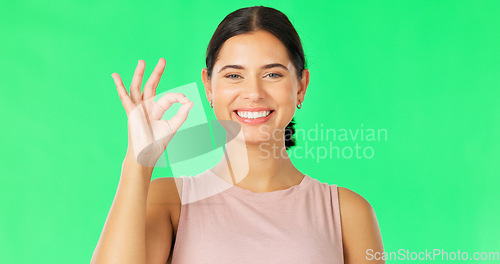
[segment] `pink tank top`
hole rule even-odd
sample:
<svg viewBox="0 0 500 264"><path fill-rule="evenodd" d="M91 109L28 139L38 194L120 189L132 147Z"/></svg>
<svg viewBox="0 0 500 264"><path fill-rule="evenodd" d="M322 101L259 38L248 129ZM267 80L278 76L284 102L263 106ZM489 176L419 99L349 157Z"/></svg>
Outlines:
<svg viewBox="0 0 500 264"><path fill-rule="evenodd" d="M320 263L338 264L343 263L342 239L337 186L323 183L306 175L300 183L287 189L261 193L256 193L228 183L210 170L192 177L182 176L181 209L177 233L172 254L172 264L197 264L216 263L220 264L261 263L293 264Z"/></svg>

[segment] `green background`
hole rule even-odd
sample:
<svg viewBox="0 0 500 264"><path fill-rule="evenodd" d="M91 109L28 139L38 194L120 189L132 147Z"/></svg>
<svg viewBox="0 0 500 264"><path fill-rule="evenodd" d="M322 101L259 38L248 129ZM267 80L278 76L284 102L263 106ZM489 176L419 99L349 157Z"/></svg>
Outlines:
<svg viewBox="0 0 500 264"><path fill-rule="evenodd" d="M325 128L344 129L370 128L388 130L387 140L334 142L341 146L351 146L356 143L374 148L374 158L294 159L294 164L303 172L321 181L349 188L364 196L373 206L377 214L386 251L440 249L450 252L500 251L499 133L500 33L500 1L235 1L231 2L189 1L5 1L0 4L1 42L0 56L1 112L0 253L1 263L89 263L116 191L127 141L126 117L110 73L119 72L128 88L138 59L146 60L146 77L150 74L160 57L166 58L167 64L158 92L196 82L199 89L203 88L200 75L208 42L218 23L230 12L242 7L261 4L276 8L288 15L302 39L311 75L311 79L303 108L296 112L297 128L310 129L321 122ZM157 168L153 178L169 176L169 168ZM204 108L210 120L214 117L200 89ZM326 146L327 142L308 142L309 146ZM391 261L387 263L415 263L419 261ZM428 263L451 263L437 260Z"/></svg>

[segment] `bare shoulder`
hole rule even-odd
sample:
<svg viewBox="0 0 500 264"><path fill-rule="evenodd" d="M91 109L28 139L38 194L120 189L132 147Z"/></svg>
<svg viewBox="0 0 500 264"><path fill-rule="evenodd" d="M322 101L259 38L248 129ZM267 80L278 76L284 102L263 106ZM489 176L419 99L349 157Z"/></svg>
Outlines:
<svg viewBox="0 0 500 264"><path fill-rule="evenodd" d="M353 191L342 187L338 187L339 204L340 210L342 235L345 264L366 263L366 257L369 252L383 252L383 245L380 230L375 212L371 205L365 198ZM370 263L386 263L381 259L371 259Z"/></svg>
<svg viewBox="0 0 500 264"><path fill-rule="evenodd" d="M160 177L162 178L157 178L151 181L150 184L148 194L148 204L155 205L169 205L176 204L180 202L180 198L182 183L182 179L174 177Z"/></svg>
<svg viewBox="0 0 500 264"><path fill-rule="evenodd" d="M357 193L349 189L342 187L338 187L338 192L340 209L343 216L351 218L352 217L356 218L361 217L366 217L375 213L370 203L363 197Z"/></svg>

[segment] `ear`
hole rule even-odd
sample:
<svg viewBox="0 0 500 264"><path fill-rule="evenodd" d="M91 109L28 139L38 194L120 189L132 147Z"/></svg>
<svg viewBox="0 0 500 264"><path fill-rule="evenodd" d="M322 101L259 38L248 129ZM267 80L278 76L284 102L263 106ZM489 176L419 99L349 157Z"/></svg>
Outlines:
<svg viewBox="0 0 500 264"><path fill-rule="evenodd" d="M211 82L208 78L208 72L207 68L203 68L201 72L202 81L205 88L205 91L207 99L209 102L213 100L212 95L212 91Z"/></svg>
<svg viewBox="0 0 500 264"><path fill-rule="evenodd" d="M310 73L308 69L304 69L302 72L302 78L300 82L299 83L299 88L297 94L297 100L301 102L304 102L305 95L309 82Z"/></svg>

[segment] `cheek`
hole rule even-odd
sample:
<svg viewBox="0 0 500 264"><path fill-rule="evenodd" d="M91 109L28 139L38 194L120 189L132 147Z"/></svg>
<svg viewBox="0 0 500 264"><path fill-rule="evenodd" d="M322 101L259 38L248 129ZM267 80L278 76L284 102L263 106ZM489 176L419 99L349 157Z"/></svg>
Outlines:
<svg viewBox="0 0 500 264"><path fill-rule="evenodd" d="M273 87L270 89L272 96L277 104L282 108L287 108L285 107L293 106L296 100L296 89L295 89L293 84L289 81L288 81L279 85L279 87Z"/></svg>
<svg viewBox="0 0 500 264"><path fill-rule="evenodd" d="M279 88L282 88L274 90L273 95L274 100L279 107L279 126L285 128L294 116L295 112L295 104L297 95L293 85L289 82Z"/></svg>
<svg viewBox="0 0 500 264"><path fill-rule="evenodd" d="M291 107L294 105L289 105L291 106L288 106L284 109L282 109L282 120L280 123L281 126L285 127L290 122L293 117L295 113L295 108Z"/></svg>
<svg viewBox="0 0 500 264"><path fill-rule="evenodd" d="M213 92L214 104L214 108L215 114L218 119L221 118L223 119L230 118L232 112L229 111L231 103L233 102L237 95L237 91L233 88L224 86L225 85L219 85L213 88Z"/></svg>

